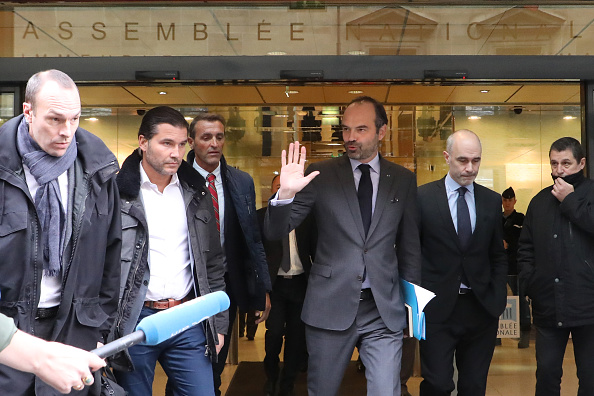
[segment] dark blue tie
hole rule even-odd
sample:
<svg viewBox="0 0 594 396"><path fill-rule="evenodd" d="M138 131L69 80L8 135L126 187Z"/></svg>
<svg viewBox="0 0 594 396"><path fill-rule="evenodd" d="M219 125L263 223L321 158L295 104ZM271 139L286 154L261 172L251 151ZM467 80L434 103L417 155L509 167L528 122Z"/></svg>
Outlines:
<svg viewBox="0 0 594 396"><path fill-rule="evenodd" d="M466 251L469 245L470 240L472 236L472 229L469 210L467 203L464 196L468 190L464 187L458 188L459 195L457 201L457 214L458 236L463 251ZM461 278L461 283L467 287L470 286L469 282L463 268L462 267Z"/></svg>
<svg viewBox="0 0 594 396"><path fill-rule="evenodd" d="M466 250L469 244L470 240L472 236L472 229L469 210L467 203L464 196L467 191L468 191L466 187L461 187L456 190L460 193L457 199L457 227L458 235L461 246L464 251Z"/></svg>
<svg viewBox="0 0 594 396"><path fill-rule="evenodd" d="M357 192L359 204L366 237L371 223L372 213L372 202L373 188L370 173L370 165L364 164L360 164L358 167L361 172L361 176Z"/></svg>

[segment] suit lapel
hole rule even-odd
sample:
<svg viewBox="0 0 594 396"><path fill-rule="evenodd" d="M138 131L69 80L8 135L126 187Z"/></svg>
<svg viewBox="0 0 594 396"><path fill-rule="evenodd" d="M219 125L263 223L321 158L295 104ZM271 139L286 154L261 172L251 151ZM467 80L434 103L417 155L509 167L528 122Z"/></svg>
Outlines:
<svg viewBox="0 0 594 396"><path fill-rule="evenodd" d="M396 179L392 175L386 160L380 159L380 174L379 183L376 200L371 223L369 228L368 237L371 236L378 224L386 205L394 197L389 197L389 194Z"/></svg>
<svg viewBox="0 0 594 396"><path fill-rule="evenodd" d="M338 179L343 191L342 197L346 200L350 211L359 232L363 240L365 240L365 233L359 206L351 164L347 155L345 155L339 159L339 165L336 169Z"/></svg>

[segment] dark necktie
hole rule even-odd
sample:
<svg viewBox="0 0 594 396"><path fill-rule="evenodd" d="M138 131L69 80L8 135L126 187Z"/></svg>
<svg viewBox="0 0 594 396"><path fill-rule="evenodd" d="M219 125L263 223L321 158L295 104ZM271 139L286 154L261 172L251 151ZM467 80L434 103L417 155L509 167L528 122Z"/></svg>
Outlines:
<svg viewBox="0 0 594 396"><path fill-rule="evenodd" d="M370 173L370 165L364 164L360 164L358 167L361 172L361 176L357 192L359 204L366 237L371 223L372 213L372 202L373 188Z"/></svg>
<svg viewBox="0 0 594 396"><path fill-rule="evenodd" d="M217 230L220 232L219 210L218 199L218 194L215 185L215 175L211 173L207 177L208 184L208 188L212 198L215 215L216 221Z"/></svg>
<svg viewBox="0 0 594 396"><path fill-rule="evenodd" d="M469 210L467 203L464 197L465 194L468 190L464 187L458 188L459 195L457 201L457 215L458 235L463 252L466 251L469 245L470 240L472 236L472 229ZM462 267L461 276L461 283L468 287L470 286L469 282L463 268Z"/></svg>
<svg viewBox="0 0 594 396"><path fill-rule="evenodd" d="M290 257L290 236L283 238L282 243L282 255L281 266L282 270L286 273L290 270L291 266Z"/></svg>
<svg viewBox="0 0 594 396"><path fill-rule="evenodd" d="M472 236L472 229L469 210L467 203L464 196L467 191L468 191L466 187L461 187L456 190L460 193L457 199L457 227L458 235L462 249L465 251L469 244L470 240Z"/></svg>

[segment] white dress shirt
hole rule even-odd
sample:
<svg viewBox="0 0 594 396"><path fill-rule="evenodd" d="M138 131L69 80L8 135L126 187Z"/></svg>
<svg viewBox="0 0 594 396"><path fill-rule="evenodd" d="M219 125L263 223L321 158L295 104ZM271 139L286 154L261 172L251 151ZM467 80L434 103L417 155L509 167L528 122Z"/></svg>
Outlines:
<svg viewBox="0 0 594 396"><path fill-rule="evenodd" d="M50 277L42 274L40 289L40 298L38 306L40 308L49 308L54 307L60 304L62 285L62 272L59 275ZM61 201L64 212L67 213L68 203L68 182L67 171L58 176L58 183L60 190ZM34 201L36 198L36 193L40 186L31 173L29 168L24 163L23 166L28 188Z"/></svg>
<svg viewBox="0 0 594 396"><path fill-rule="evenodd" d="M296 238L295 230L292 230L289 234L289 239L290 261L290 267L289 271L285 272L282 268L279 268L278 275L283 276L295 276L304 273L303 265L299 256L298 252L298 248Z"/></svg>
<svg viewBox="0 0 594 396"><path fill-rule="evenodd" d="M150 272L150 280L145 300L154 301L171 298L177 300L183 299L190 291L193 284L190 260L186 211L180 183L177 174L173 175L170 182L161 193L158 189L157 185L151 182L143 168L141 161L140 166L141 186L140 190L148 226L149 238L149 249L148 260Z"/></svg>
<svg viewBox="0 0 594 396"><path fill-rule="evenodd" d="M202 175L206 182L206 186L208 189L209 183L207 180L208 175L211 173L215 176L215 187L218 195L219 213L220 237L220 241L224 252L224 230L225 200L221 170L220 162L216 169L212 172L209 172L200 167L194 159L193 167ZM226 262L225 265L226 268Z"/></svg>

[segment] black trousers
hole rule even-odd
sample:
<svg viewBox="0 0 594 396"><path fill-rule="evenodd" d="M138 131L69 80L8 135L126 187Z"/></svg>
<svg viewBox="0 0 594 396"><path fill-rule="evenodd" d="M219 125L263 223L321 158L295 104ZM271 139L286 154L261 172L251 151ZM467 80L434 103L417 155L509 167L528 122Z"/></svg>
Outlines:
<svg viewBox="0 0 594 396"><path fill-rule="evenodd" d="M423 381L420 386L420 396L448 396L455 388L453 377L454 372L453 363L455 358L458 371L458 379L457 388L459 396L469 396L484 395L486 391L487 377L495 345L498 325L498 319L491 316L480 304L473 293L458 296L452 315L443 323L426 323L426 340L420 341L420 351Z"/></svg>
<svg viewBox="0 0 594 396"><path fill-rule="evenodd" d="M563 361L567 344L571 333L574 350L574 354L577 371L577 376L579 381L578 396L589 396L594 395L594 366L591 361L594 354L594 325L586 325L568 328L560 328L535 326L537 330L536 339L536 359L537 363L536 382L536 396L560 396L561 380L563 373Z"/></svg>
<svg viewBox="0 0 594 396"><path fill-rule="evenodd" d="M246 312L239 310L239 318L238 322L239 328L239 336L241 337L245 334L247 338L252 339L254 338L257 331L258 325L254 322L258 319L255 314L257 312L254 310L249 310Z"/></svg>
<svg viewBox="0 0 594 396"><path fill-rule="evenodd" d="M266 321L265 350L264 366L268 380L275 383L279 380L279 355L281 351L284 337L285 346L284 353L284 365L280 381L280 390L285 392L293 388L295 378L301 365L306 348L305 337L305 326L300 317L303 305L306 285L305 275L301 274L290 279L277 277L275 281L271 295L271 302L272 306L269 316Z"/></svg>

